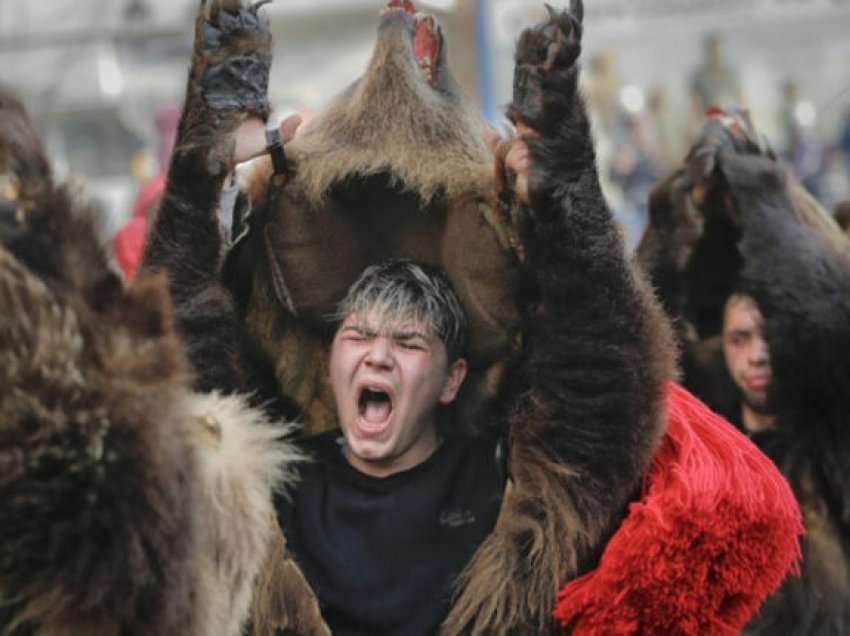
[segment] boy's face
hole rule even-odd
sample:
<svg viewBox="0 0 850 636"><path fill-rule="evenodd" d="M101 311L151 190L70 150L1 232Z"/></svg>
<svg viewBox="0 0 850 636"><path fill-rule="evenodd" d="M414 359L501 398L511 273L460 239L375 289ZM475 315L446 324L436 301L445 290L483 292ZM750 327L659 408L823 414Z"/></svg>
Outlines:
<svg viewBox="0 0 850 636"><path fill-rule="evenodd" d="M731 376L741 391L747 404L757 409L765 409L768 404L768 393L772 378L772 372L768 347L763 335L763 318L754 300L749 297L738 294L731 297L727 303L724 314L723 331L723 350L727 366Z"/></svg>
<svg viewBox="0 0 850 636"><path fill-rule="evenodd" d="M449 365L445 344L427 326L411 320L383 326L380 316L373 312L348 316L337 332L331 349L330 374L341 427L346 440L346 454L350 463L363 473L380 477L413 467L425 460L439 444L436 427L438 407L453 401L466 374L466 362L461 358Z"/></svg>

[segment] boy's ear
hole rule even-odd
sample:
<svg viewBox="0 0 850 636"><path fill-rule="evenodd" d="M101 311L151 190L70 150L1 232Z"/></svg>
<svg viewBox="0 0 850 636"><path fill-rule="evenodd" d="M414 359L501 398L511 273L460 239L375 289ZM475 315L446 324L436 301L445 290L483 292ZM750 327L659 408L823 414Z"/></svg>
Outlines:
<svg viewBox="0 0 850 636"><path fill-rule="evenodd" d="M444 386L439 398L440 403L444 405L450 404L455 398L466 376L468 367L466 359L459 358L450 364L448 372Z"/></svg>

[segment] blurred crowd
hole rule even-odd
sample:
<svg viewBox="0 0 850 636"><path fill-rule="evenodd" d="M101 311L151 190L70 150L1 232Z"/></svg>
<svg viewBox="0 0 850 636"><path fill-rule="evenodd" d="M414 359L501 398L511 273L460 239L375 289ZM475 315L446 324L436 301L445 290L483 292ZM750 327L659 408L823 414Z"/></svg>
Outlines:
<svg viewBox="0 0 850 636"><path fill-rule="evenodd" d="M713 106L748 108L746 87L742 85L734 62L725 56L722 36L710 33L703 41L703 59L689 77L687 108L675 110L669 88L660 84L645 90L624 82L617 71L614 51L601 51L591 58L585 79L585 88L594 121L600 170L607 197L624 229L630 246L636 246L647 223L647 198L653 184L678 166L701 130L706 111ZM760 122L760 128L772 128L775 132L767 142L776 154L782 158L805 187L827 210L834 211L841 202L850 199L850 107L846 111L838 138L825 138L817 129L818 109L801 90L797 81L788 77L777 86L780 98L774 122Z"/></svg>

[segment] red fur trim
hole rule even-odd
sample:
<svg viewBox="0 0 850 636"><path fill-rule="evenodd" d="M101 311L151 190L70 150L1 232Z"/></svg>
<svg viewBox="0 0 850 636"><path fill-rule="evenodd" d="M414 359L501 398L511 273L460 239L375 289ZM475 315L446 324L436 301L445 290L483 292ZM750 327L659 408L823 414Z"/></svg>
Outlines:
<svg viewBox="0 0 850 636"><path fill-rule="evenodd" d="M133 217L146 218L149 214L154 205L156 205L161 198L165 190L167 176L166 172L162 172L143 184L140 188L136 198L133 204Z"/></svg>
<svg viewBox="0 0 850 636"><path fill-rule="evenodd" d="M737 634L766 597L776 589L788 572L799 574L799 538L803 531L799 507L789 486L773 463L747 438L678 385L671 383L667 400L669 427L644 480L642 500L631 505L628 516L609 542L596 569L566 585L559 594L554 616L575 635L654 634Z"/></svg>

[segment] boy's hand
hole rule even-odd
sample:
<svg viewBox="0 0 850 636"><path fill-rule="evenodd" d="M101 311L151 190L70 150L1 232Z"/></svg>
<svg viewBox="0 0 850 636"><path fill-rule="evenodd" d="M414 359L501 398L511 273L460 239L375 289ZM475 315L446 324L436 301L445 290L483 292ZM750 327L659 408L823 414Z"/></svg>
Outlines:
<svg viewBox="0 0 850 636"><path fill-rule="evenodd" d="M506 187L511 190L516 200L522 202L527 202L528 194L528 173L530 165L530 158L528 148L523 137L505 139L492 130L485 133L483 137L486 145L494 156L499 183L499 190L503 191ZM517 127L517 133L525 133L529 129L520 123Z"/></svg>
<svg viewBox="0 0 850 636"><path fill-rule="evenodd" d="M242 123L236 133L234 156L235 163L240 163L252 159L265 153L266 149L265 126L264 122L258 117L251 117ZM288 117L281 122L279 126L282 140L284 144L289 142L293 139L298 128L302 123L301 115L296 114Z"/></svg>

